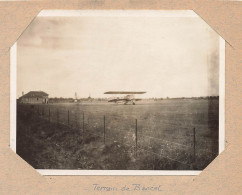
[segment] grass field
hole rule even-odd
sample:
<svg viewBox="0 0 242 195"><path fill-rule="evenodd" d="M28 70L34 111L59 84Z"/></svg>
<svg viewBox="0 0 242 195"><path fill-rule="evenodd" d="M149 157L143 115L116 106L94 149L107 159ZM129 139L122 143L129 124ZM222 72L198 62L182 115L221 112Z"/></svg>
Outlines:
<svg viewBox="0 0 242 195"><path fill-rule="evenodd" d="M140 102L136 105L122 105L106 103L85 103L77 104L73 103L38 105L30 105L18 104L17 113L17 153L35 168L44 169L76 169L133 170L137 169L144 170L203 170L218 154L218 119L219 103L218 99L167 99L167 100L144 102ZM137 147L136 144L136 127L137 129ZM104 128L105 130L105 145L104 142ZM195 151L194 148L194 137L195 139Z"/></svg>

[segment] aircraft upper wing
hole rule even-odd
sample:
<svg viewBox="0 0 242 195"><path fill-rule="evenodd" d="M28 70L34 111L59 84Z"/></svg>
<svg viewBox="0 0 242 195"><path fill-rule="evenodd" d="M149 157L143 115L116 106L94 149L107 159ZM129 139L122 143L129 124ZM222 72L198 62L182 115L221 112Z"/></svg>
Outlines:
<svg viewBox="0 0 242 195"><path fill-rule="evenodd" d="M142 91L109 91L104 93L105 94L143 94L147 92Z"/></svg>

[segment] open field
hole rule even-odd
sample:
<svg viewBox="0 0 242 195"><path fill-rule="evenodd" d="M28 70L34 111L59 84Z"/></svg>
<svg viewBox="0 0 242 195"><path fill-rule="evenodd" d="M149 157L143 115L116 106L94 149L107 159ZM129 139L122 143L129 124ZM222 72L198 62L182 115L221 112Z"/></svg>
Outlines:
<svg viewBox="0 0 242 195"><path fill-rule="evenodd" d="M85 103L77 104L71 103L61 104L33 105L27 104L18 104L17 111L17 153L34 167L41 169L104 169L108 170L117 169L132 170L136 169L151 170L203 170L218 154L218 113L219 103L218 99L170 99L161 101L147 102L141 102L136 105L121 105L106 103Z"/></svg>

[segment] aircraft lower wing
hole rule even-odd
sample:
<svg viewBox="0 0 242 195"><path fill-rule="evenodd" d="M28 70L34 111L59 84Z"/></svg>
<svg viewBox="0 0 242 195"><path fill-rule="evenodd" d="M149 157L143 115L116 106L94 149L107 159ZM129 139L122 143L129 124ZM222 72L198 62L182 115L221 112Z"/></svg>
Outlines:
<svg viewBox="0 0 242 195"><path fill-rule="evenodd" d="M132 101L128 99L110 99L112 100L108 100L108 102L117 102L122 101L126 102L127 101Z"/></svg>
<svg viewBox="0 0 242 195"><path fill-rule="evenodd" d="M141 101L143 99L133 99L136 101Z"/></svg>
<svg viewBox="0 0 242 195"><path fill-rule="evenodd" d="M103 94L126 94L126 96L122 97L112 97L108 99L108 102L122 103L127 104L130 102L134 105L135 105L135 101L139 101L143 99L135 99L135 94L143 94L147 92L143 91L108 91Z"/></svg>
<svg viewBox="0 0 242 195"><path fill-rule="evenodd" d="M110 99L112 100L108 100L108 102L122 102L135 101L140 101L143 99Z"/></svg>

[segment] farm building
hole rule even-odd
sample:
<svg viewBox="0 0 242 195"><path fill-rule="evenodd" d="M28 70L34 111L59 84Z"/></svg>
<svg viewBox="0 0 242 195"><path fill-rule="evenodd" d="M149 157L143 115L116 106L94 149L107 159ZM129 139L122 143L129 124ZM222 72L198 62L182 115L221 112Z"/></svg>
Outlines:
<svg viewBox="0 0 242 195"><path fill-rule="evenodd" d="M41 103L45 104L49 102L48 95L48 94L42 91L31 91L26 94L20 97L19 100L20 103Z"/></svg>

